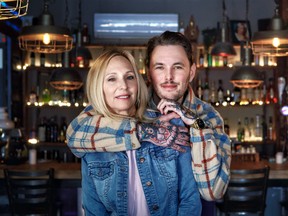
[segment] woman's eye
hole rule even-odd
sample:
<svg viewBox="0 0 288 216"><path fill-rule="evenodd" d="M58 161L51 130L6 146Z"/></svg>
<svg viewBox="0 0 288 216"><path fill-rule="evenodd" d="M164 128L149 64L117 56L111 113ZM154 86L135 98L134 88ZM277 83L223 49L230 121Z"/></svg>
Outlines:
<svg viewBox="0 0 288 216"><path fill-rule="evenodd" d="M131 75L127 77L128 80L132 80L135 79L135 76Z"/></svg>
<svg viewBox="0 0 288 216"><path fill-rule="evenodd" d="M116 80L116 79L112 77L107 79L108 82L112 82Z"/></svg>

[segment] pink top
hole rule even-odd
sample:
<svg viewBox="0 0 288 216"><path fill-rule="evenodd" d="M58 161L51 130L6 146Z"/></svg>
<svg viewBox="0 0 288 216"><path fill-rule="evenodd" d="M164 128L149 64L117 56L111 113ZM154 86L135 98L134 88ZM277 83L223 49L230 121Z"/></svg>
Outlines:
<svg viewBox="0 0 288 216"><path fill-rule="evenodd" d="M128 215L131 216L148 216L150 215L146 200L140 178L137 166L135 150L128 150L130 151L126 151L128 157L129 165L129 173L128 194Z"/></svg>

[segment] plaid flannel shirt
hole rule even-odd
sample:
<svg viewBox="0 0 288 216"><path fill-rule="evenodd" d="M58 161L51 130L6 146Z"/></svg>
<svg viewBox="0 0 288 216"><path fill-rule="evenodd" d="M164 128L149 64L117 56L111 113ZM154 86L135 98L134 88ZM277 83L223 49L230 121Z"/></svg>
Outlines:
<svg viewBox="0 0 288 216"><path fill-rule="evenodd" d="M190 109L193 113L204 121L207 127L199 130L190 127L190 135L193 173L201 195L204 200L213 200L220 199L224 194L228 185L230 174L231 152L230 139L224 132L223 121L218 112L209 104L202 101L195 96L191 87L189 87L188 92L183 104L185 107ZM73 153L78 157L82 157L85 153L97 151L101 152L105 151L114 152L136 149L141 146L137 138L136 127L136 123L134 119L128 118L118 122L103 117L98 115L93 111L92 106L87 106L70 124L67 130L67 137L68 145ZM151 99L150 101L149 108L156 109Z"/></svg>

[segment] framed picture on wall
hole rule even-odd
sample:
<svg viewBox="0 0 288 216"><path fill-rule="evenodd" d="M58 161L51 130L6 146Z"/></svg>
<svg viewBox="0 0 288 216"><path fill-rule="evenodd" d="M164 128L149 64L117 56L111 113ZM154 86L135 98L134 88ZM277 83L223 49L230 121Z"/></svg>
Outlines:
<svg viewBox="0 0 288 216"><path fill-rule="evenodd" d="M244 42L251 39L251 33L250 22L245 20L231 20L230 22L231 34L232 42L235 44L239 44L239 43L244 41Z"/></svg>

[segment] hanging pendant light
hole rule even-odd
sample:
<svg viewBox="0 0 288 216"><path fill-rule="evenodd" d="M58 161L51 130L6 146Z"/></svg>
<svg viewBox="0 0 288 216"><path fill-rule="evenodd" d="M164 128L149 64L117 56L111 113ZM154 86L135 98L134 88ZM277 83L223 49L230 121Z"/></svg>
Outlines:
<svg viewBox="0 0 288 216"><path fill-rule="evenodd" d="M232 76L230 81L235 87L242 88L255 88L262 84L263 80L260 75L258 71L255 67L251 66L251 59L252 51L249 40L247 40L244 45L244 42L241 42L241 53L245 52L243 53L245 54L240 56L242 56L242 62L243 66L237 67ZM246 21L248 21L248 0L246 0Z"/></svg>
<svg viewBox="0 0 288 216"><path fill-rule="evenodd" d="M48 1L44 0L44 10L42 14L38 19L38 23L36 25L28 26L24 27L21 32L18 38L19 42L19 47L23 50L38 53L52 53L50 54L66 52L71 50L73 45L73 39L68 28L63 27L55 26L53 16L49 13L48 8Z"/></svg>
<svg viewBox="0 0 288 216"><path fill-rule="evenodd" d="M76 41L76 45L72 50L70 53L70 55L71 59L75 61L74 64L78 67L85 67L85 68L89 67L90 61L92 58L91 52L90 51L87 47L83 46L82 45L82 34L81 30L82 26L82 0L79 0L78 5L79 10L78 24L78 29Z"/></svg>
<svg viewBox="0 0 288 216"><path fill-rule="evenodd" d="M4 20L12 18L17 18L26 15L27 13L29 2L29 0L0 0L0 20Z"/></svg>
<svg viewBox="0 0 288 216"><path fill-rule="evenodd" d="M228 22L226 21L228 20L226 12L225 0L222 1L223 15L223 20L221 24L221 41L217 42L214 46L211 51L211 55L216 56L227 56L236 55L236 52L233 46L229 41L228 43L227 36L228 32L227 31Z"/></svg>
<svg viewBox="0 0 288 216"><path fill-rule="evenodd" d="M65 52L64 55L64 67L55 69L52 73L49 83L53 88L60 90L76 90L82 87L83 83L82 79L77 70L74 69L69 67L69 56L68 52Z"/></svg>
<svg viewBox="0 0 288 216"><path fill-rule="evenodd" d="M255 55L274 56L287 56L288 54L288 29L284 29L284 22L280 16L279 13L279 5L277 0L275 0L276 5L274 17L271 19L270 24L270 30L264 31L255 32L251 41L252 45L253 52Z"/></svg>

